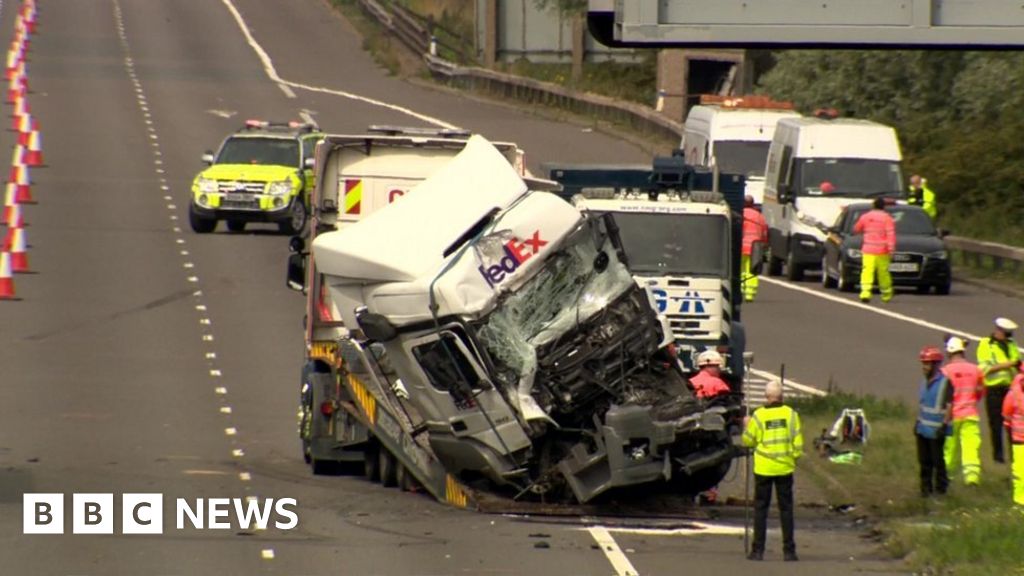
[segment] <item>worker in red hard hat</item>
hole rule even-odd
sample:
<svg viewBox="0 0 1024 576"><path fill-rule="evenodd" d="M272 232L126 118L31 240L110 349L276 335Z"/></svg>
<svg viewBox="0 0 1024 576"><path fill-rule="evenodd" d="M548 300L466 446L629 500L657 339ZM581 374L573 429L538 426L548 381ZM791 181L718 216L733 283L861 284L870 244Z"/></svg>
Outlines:
<svg viewBox="0 0 1024 576"><path fill-rule="evenodd" d="M952 420L953 387L941 369L944 356L941 350L934 346L925 346L919 354L924 380L920 387L918 416L915 425L915 432L920 473L920 488L922 497L928 497L934 494L942 495L946 493L949 483L944 457L944 446L947 430Z"/></svg>
<svg viewBox="0 0 1024 576"><path fill-rule="evenodd" d="M832 194L835 190L835 186L831 182L825 181L820 184L819 188L822 194Z"/></svg>
<svg viewBox="0 0 1024 576"><path fill-rule="evenodd" d="M746 301L753 301L756 296L759 284L758 276L752 273L754 245L759 242L762 246L767 246L768 236L768 228L765 218L756 207L752 196L748 195L745 198L745 207L743 213L741 262L741 279L744 296Z"/></svg>

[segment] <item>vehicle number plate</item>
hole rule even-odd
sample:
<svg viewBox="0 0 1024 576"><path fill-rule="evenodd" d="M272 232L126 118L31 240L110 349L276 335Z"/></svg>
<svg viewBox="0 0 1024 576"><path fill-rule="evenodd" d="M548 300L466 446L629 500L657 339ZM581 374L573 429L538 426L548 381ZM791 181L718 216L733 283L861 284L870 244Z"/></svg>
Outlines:
<svg viewBox="0 0 1024 576"><path fill-rule="evenodd" d="M227 193L225 196L225 200L231 202L245 202L251 199L247 194L233 193Z"/></svg>
<svg viewBox="0 0 1024 576"><path fill-rule="evenodd" d="M919 268L919 263L891 263L889 266L889 272L918 272Z"/></svg>

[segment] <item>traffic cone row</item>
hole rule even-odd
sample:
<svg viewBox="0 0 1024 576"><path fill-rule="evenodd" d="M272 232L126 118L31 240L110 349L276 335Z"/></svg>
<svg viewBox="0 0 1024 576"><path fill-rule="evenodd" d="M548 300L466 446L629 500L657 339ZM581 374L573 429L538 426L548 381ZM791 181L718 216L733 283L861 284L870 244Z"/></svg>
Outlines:
<svg viewBox="0 0 1024 576"><path fill-rule="evenodd" d="M0 300L16 300L13 274L30 272L26 226L23 205L35 203L32 195L29 168L43 165L41 138L37 120L32 116L28 98L29 94L26 55L29 50L31 35L36 32L38 15L36 0L23 0L15 22L15 35L4 62L4 78L8 81L6 99L13 107L11 127L17 134L17 141L12 152L10 169L3 196L3 204L0 208L0 224L6 225L0 257Z"/></svg>

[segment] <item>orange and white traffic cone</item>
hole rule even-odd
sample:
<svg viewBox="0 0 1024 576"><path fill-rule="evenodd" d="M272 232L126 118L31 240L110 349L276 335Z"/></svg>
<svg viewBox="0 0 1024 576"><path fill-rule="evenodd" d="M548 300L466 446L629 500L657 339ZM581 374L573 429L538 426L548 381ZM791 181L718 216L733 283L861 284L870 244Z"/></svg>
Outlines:
<svg viewBox="0 0 1024 576"><path fill-rule="evenodd" d="M9 175L9 182L14 183L16 187L15 197L15 201L20 204L34 204L35 202L31 193L31 186L28 167L24 165L13 165Z"/></svg>
<svg viewBox="0 0 1024 576"><path fill-rule="evenodd" d="M13 206L20 206L15 202L16 191L16 187L13 183L8 183L5 190L4 202L3 207L0 211L0 224L5 224L11 221L12 209Z"/></svg>
<svg viewBox="0 0 1024 576"><path fill-rule="evenodd" d="M18 76L17 73L11 77L8 83L7 97L6 101L13 104L20 98L24 98L27 94L27 87L23 77Z"/></svg>
<svg viewBox="0 0 1024 576"><path fill-rule="evenodd" d="M38 123L35 118L29 114L25 114L20 117L16 130L18 134L17 143L27 148L32 131L38 132Z"/></svg>
<svg viewBox="0 0 1024 576"><path fill-rule="evenodd" d="M8 228L8 233L5 242L4 250L10 253L11 262L11 266L14 273L25 273L30 271L28 256L26 235L24 228L13 228Z"/></svg>
<svg viewBox="0 0 1024 576"><path fill-rule="evenodd" d="M10 80L14 75L18 65L22 58L22 48L15 42L8 51L7 55L5 73L5 79Z"/></svg>
<svg viewBox="0 0 1024 576"><path fill-rule="evenodd" d="M17 228L24 228L27 224L24 218L21 204L16 203L9 206L4 206L2 211L3 221L10 229Z"/></svg>
<svg viewBox="0 0 1024 576"><path fill-rule="evenodd" d="M5 251L0 252L0 300L12 300L16 299L12 270L11 254Z"/></svg>
<svg viewBox="0 0 1024 576"><path fill-rule="evenodd" d="M12 117L12 121L11 130L21 133L30 131L33 120L30 111L30 107L28 103L28 99L23 95L19 94L14 103L14 109Z"/></svg>
<svg viewBox="0 0 1024 576"><path fill-rule="evenodd" d="M22 12L23 20L25 22L26 28L29 33L35 33L37 25L37 11L34 3L26 5Z"/></svg>
<svg viewBox="0 0 1024 576"><path fill-rule="evenodd" d="M12 166L16 165L25 164L27 165L26 159L27 153L27 148L20 143L19 143L14 146L12 153L11 164Z"/></svg>
<svg viewBox="0 0 1024 576"><path fill-rule="evenodd" d="M41 137L40 133L37 129L33 129L29 135L27 151L24 156L24 163L28 166L36 167L43 166L44 162L41 147Z"/></svg>

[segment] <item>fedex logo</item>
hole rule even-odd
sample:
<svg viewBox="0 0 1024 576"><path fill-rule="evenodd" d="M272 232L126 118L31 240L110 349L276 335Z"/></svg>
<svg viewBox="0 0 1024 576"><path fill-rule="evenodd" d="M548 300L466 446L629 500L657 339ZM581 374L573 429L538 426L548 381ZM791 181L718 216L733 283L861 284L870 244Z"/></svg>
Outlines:
<svg viewBox="0 0 1024 576"><path fill-rule="evenodd" d="M503 248L504 256L493 265L482 265L477 268L488 284L492 288L504 281L508 276L512 274L525 262L535 255L539 253L542 247L548 244L548 241L541 240L539 230L534 232L531 238L524 240L513 238L506 243Z"/></svg>

